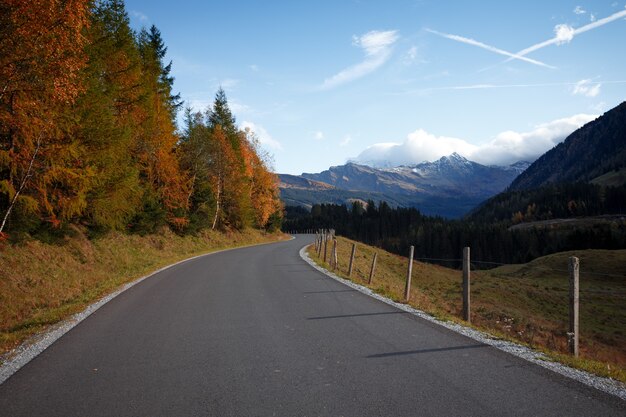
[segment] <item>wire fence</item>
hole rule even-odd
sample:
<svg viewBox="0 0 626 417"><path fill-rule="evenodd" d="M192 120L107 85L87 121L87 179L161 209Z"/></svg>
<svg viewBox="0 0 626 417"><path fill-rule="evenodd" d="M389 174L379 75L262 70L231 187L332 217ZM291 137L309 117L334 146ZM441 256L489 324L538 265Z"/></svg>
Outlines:
<svg viewBox="0 0 626 417"><path fill-rule="evenodd" d="M414 273L414 285L421 289L413 295L425 303L439 303L437 308L449 309L448 314L460 315L468 322L475 318L479 321L520 335L523 340L531 344L535 343L535 334L541 334L540 338L549 338L552 342L541 341L549 348L562 351L566 349L578 357L578 326L579 308L584 317L584 330L588 343L600 343L604 345L619 346L626 330L626 326L619 325L626 320L624 305L626 301L626 274L622 274L626 269L613 262L617 273L610 272L611 265L596 260L586 265L585 258L567 257L523 264L509 264L479 259L470 259L470 250L463 250L463 258L449 257L413 257L410 250L403 278L407 283L397 283L397 266L385 269L386 278L379 280L376 257L383 254L373 248L364 249L365 255L354 256L359 250L355 241L349 245L343 244L342 254L339 258L348 278L353 274L353 261L359 259L357 279L374 288L382 288L385 293L391 291L396 298L408 302L411 295L411 272L414 261L437 264L459 271L459 275L453 282L449 280L451 273L430 271L436 275L429 288L420 277L420 272ZM337 246L334 231L327 231L316 235L315 254L319 260L329 264L333 271L341 270L337 258ZM395 257L386 257L384 262L397 262ZM473 301L477 302L476 311L469 309ZM626 354L626 349L616 349ZM574 319L571 311L576 311ZM513 317L517 317L513 326Z"/></svg>
<svg viewBox="0 0 626 417"><path fill-rule="evenodd" d="M543 266L538 266L526 264L514 264L471 259L471 263L472 271L480 271L484 270L475 267L476 264L495 266L496 267L514 265L522 265L525 270L531 269L557 273L568 274L570 270L555 268L547 268ZM458 268L460 268L463 260L460 258L440 258L418 257L414 257L414 261L423 261L428 263L445 262L458 264ZM622 279L626 280L626 274L615 274L585 270L580 272L581 276L589 275Z"/></svg>

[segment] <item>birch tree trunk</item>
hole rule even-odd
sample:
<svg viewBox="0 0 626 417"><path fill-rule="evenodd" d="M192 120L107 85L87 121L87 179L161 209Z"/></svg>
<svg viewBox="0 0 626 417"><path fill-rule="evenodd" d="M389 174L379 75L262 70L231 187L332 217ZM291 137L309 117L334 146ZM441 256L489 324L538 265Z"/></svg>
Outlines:
<svg viewBox="0 0 626 417"><path fill-rule="evenodd" d="M11 200L3 219L0 225L0 236L2 236L4 228L11 212L20 194L24 189L29 179L32 175L32 168L37 155L41 145L41 141L38 137L36 147L31 158L27 171L22 180L18 189Z"/></svg>
<svg viewBox="0 0 626 417"><path fill-rule="evenodd" d="M217 187L216 206L216 210L212 227L212 230L214 230L216 226L217 223L220 206L222 182L222 174L218 175Z"/></svg>

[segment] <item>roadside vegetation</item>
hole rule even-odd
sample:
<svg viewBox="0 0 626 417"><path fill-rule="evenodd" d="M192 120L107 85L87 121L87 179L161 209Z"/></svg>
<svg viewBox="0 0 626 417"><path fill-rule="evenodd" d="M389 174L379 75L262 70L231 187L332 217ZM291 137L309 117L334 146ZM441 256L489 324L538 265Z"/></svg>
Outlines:
<svg viewBox="0 0 626 417"><path fill-rule="evenodd" d="M69 316L124 283L177 260L218 249L277 240L283 213L276 175L272 173L272 160L251 130L240 128L231 112L224 90L219 87L212 105L199 112L185 109L183 126L177 127L178 116L185 103L173 89L172 62L166 62L167 46L157 26L133 31L123 0L44 0L36 2L14 1L0 4L0 353L8 351L33 334Z"/></svg>
<svg viewBox="0 0 626 417"><path fill-rule="evenodd" d="M193 256L223 249L284 239L284 235L277 233L266 233L252 229L241 231L221 232L206 230L194 236L180 236L165 228L154 234L142 236L113 232L94 239L88 239L82 230L76 227L66 234L61 240L50 244L35 240L0 248L0 357L33 335L70 316L123 285L164 266Z"/></svg>
<svg viewBox="0 0 626 417"><path fill-rule="evenodd" d="M624 307L626 300L626 250L582 250L571 252L562 252L535 259L527 264L507 265L489 270L472 271L472 326L502 338L514 341L542 351L551 358L593 373L626 382L626 311ZM404 302L404 289L408 258L338 236L338 275L347 278L348 265L353 242L358 245L351 280L398 302ZM433 264L414 262L410 300L409 304L438 318L462 323L461 271ZM571 256L579 256L581 264L580 317L580 358L567 355L568 301L568 284L567 259ZM374 252L379 253L372 285L367 284ZM308 249L309 256L327 269L332 270L331 266L318 257L313 246Z"/></svg>
<svg viewBox="0 0 626 417"><path fill-rule="evenodd" d="M173 91L172 62L166 62L167 47L159 29L154 25L136 32L132 29L123 0L45 0L36 2L8 2L0 5L0 242L14 243L74 225L88 228L90 234L114 231L152 235L166 225L180 234L193 234L204 229L216 230L253 228L271 230L279 228L282 215L277 176L272 173L272 159L263 151L254 132L239 127L229 107L225 92L219 87L212 105L199 112L186 108L183 127L177 128L178 115L184 104L180 96Z"/></svg>

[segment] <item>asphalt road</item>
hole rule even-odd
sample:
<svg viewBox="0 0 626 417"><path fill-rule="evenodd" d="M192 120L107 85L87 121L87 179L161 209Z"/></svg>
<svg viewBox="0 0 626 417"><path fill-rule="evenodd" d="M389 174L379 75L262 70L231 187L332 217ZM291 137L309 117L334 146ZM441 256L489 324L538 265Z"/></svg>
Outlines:
<svg viewBox="0 0 626 417"><path fill-rule="evenodd" d="M422 320L366 296L322 275L299 258L298 250L313 237L301 236L293 241L220 253L183 263L158 274L129 289L74 328L0 386L0 416L10 416L410 416L626 416L625 402L545 369Z"/></svg>

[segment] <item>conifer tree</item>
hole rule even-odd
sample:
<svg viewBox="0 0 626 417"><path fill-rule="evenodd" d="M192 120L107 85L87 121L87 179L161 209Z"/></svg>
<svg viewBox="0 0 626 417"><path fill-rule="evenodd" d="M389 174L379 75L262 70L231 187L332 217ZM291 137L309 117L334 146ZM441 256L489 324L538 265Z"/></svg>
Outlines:
<svg viewBox="0 0 626 417"><path fill-rule="evenodd" d="M243 143L246 139L245 133L238 130L235 119L229 107L224 89L220 88L216 94L213 105L208 114L208 126L212 133L216 132L218 128L224 136L230 148L229 153L233 154L233 165L228 174L224 179L222 197L227 223L234 228L242 229L253 225L253 217L249 190L251 178L246 166Z"/></svg>
<svg viewBox="0 0 626 417"><path fill-rule="evenodd" d="M92 22L88 35L89 43L86 50L90 62L84 72L85 92L78 100L76 110L79 116L76 134L86 147L84 159L94 170L96 178L90 191L85 216L90 225L120 229L125 227L130 217L140 209L141 186L139 182L139 173L130 151L133 146L133 132L141 98L141 64L138 50L123 3L119 0L111 0L98 3L94 8L91 18Z"/></svg>
<svg viewBox="0 0 626 417"><path fill-rule="evenodd" d="M178 112L183 103L181 99L180 93L172 94L174 79L171 75L172 61L165 65L163 61L167 52L167 49L162 38L161 33L155 25L152 25L149 30L144 36L145 36L155 56L153 63L158 64L159 77L158 82L159 94L167 99L167 105L170 109L172 120L175 123Z"/></svg>
<svg viewBox="0 0 626 417"><path fill-rule="evenodd" d="M153 221L148 220L148 223L155 223L164 218L177 227L182 227L187 223L186 214L189 189L188 179L181 170L176 152L178 138L172 115L175 108L171 102L170 89L161 82L165 69L161 57L165 52L155 27L152 35L144 29L139 34L138 43L142 64L142 84L143 94L142 113L135 148L135 152L144 186L144 207L155 207ZM162 212L156 209L161 206Z"/></svg>
<svg viewBox="0 0 626 417"><path fill-rule="evenodd" d="M188 195L189 209L189 223L188 230L193 231L204 228L211 228L216 210L216 197L217 185L211 182L211 167L216 149L215 143L212 139L203 114L199 112L193 113L189 107L185 110L184 129L179 147L179 152L181 167L190 178L190 190Z"/></svg>

